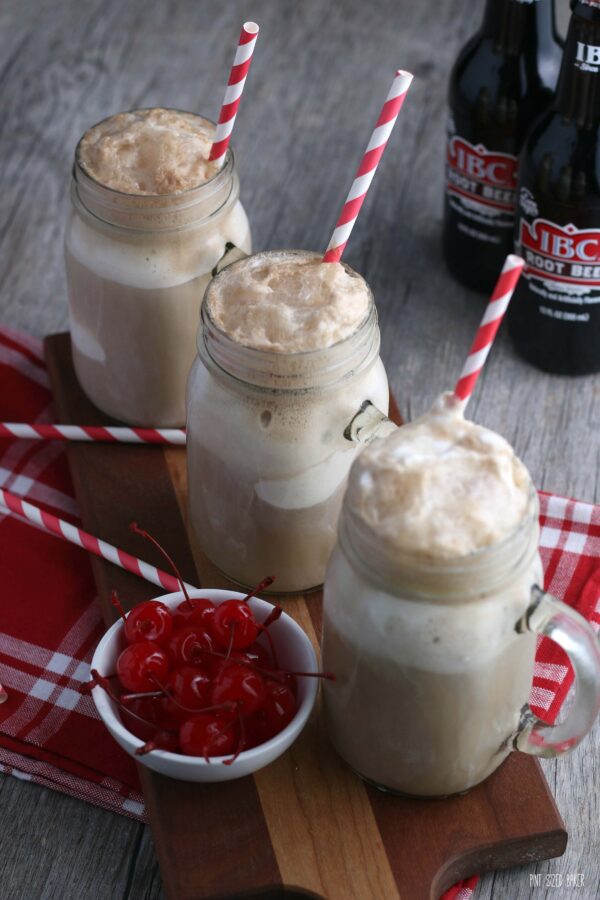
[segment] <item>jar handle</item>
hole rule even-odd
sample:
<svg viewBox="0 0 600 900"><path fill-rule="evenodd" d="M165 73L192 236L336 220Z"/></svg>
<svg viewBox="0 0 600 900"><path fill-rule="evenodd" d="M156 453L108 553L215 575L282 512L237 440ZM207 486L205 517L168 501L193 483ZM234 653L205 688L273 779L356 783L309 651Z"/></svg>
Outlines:
<svg viewBox="0 0 600 900"><path fill-rule="evenodd" d="M561 756L575 747L591 729L600 709L600 644L592 627L580 614L553 596L534 586L532 590L532 602L515 627L519 634L527 631L546 636L559 645L567 654L575 672L576 690L574 700L564 721L555 725L546 724L534 714L528 704L523 707L519 726L512 743L516 749L535 756L550 758Z"/></svg>
<svg viewBox="0 0 600 900"><path fill-rule="evenodd" d="M347 426L344 431L344 438L355 443L370 444L374 439L384 437L396 430L398 426L383 413L369 400L365 400Z"/></svg>
<svg viewBox="0 0 600 900"><path fill-rule="evenodd" d="M215 277L218 273L231 264L241 259L247 258L249 255L235 245L231 242L227 242L222 256L214 267L211 272L212 277Z"/></svg>

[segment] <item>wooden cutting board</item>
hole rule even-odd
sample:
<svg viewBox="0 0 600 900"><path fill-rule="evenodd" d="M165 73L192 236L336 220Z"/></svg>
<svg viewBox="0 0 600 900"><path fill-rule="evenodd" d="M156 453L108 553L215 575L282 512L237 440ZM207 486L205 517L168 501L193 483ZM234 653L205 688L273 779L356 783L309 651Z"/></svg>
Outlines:
<svg viewBox="0 0 600 900"><path fill-rule="evenodd" d="M487 781L464 796L442 801L412 801L384 794L364 784L340 761L327 742L318 705L302 736L285 755L255 776L217 785L188 784L159 775L138 767L168 900L217 900L315 897L330 900L434 900L456 881L473 874L559 856L566 850L567 833L536 759L515 752ZM73 443L66 448L84 527L96 535L158 565L165 565L146 542L127 529L134 518L169 550L187 581L208 587L231 587L196 547L191 547L186 530L185 448ZM83 395L73 371L68 333L47 337L44 349L60 423L101 424L107 421ZM115 620L109 592L116 588L127 607L157 595L157 588L95 557L90 557L106 624ZM321 593L283 598L281 602L318 645L321 626Z"/></svg>

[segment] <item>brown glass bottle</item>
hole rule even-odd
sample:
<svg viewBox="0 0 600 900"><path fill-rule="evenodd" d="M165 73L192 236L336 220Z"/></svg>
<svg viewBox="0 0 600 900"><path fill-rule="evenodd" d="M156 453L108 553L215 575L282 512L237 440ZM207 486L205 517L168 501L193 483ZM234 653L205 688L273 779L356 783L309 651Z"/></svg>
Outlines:
<svg viewBox="0 0 600 900"><path fill-rule="evenodd" d="M589 374L600 369L600 0L581 0L574 4L555 101L549 111L535 124L526 140L519 162L518 205L515 238L517 251L525 258L526 267L512 302L508 319L510 332L519 353L539 368L559 374Z"/></svg>
<svg viewBox="0 0 600 900"><path fill-rule="evenodd" d="M533 118L547 108L551 102L559 71L562 48L555 29L554 0L488 0L482 27L461 51L452 71L449 88L449 114L446 162L446 188L443 239L444 256L450 272L463 284L487 293L492 289L506 254L512 251L517 178L517 155Z"/></svg>

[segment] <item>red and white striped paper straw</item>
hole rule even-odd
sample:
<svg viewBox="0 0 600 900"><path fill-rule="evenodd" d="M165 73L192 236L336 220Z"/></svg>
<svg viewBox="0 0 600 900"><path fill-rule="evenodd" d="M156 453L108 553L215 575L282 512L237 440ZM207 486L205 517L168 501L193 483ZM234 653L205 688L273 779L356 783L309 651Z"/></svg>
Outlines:
<svg viewBox="0 0 600 900"><path fill-rule="evenodd" d="M398 70L380 114L339 217L322 262L338 262L342 255L382 156L413 78L412 74L402 70Z"/></svg>
<svg viewBox="0 0 600 900"><path fill-rule="evenodd" d="M92 442L119 442L139 444L145 443L171 445L186 445L186 432L182 429L167 429L139 428L116 426L88 426L53 424L39 424L3 422L0 426L0 438L45 439L66 440Z"/></svg>
<svg viewBox="0 0 600 900"><path fill-rule="evenodd" d="M222 165L230 139L245 83L250 66L260 26L253 22L245 22L242 28L235 56L224 97L209 158Z"/></svg>
<svg viewBox="0 0 600 900"><path fill-rule="evenodd" d="M478 378L487 358L496 335L525 264L522 258L513 254L509 254L506 259L466 360L459 378L454 389L454 395L466 405L475 387Z"/></svg>
<svg viewBox="0 0 600 900"><path fill-rule="evenodd" d="M170 592L178 591L182 588L176 577L98 538L70 523L63 520L33 504L24 500L8 491L0 488L0 505L29 523L66 541L76 545ZM186 588L193 590L194 586L186 584Z"/></svg>

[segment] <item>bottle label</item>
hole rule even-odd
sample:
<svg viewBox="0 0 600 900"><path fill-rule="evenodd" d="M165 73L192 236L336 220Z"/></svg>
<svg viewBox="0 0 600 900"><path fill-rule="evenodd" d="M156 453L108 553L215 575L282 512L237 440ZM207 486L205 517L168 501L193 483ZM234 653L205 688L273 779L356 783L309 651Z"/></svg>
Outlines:
<svg viewBox="0 0 600 900"><path fill-rule="evenodd" d="M577 40L575 58L573 63L575 67L583 71L596 73L600 71L600 46L588 44Z"/></svg>
<svg viewBox="0 0 600 900"><path fill-rule="evenodd" d="M526 264L523 276L529 283L529 289L544 302L539 308L541 314L573 321L589 321L589 314L584 308L589 305L600 303L600 229L578 229L574 224L558 225L540 216L535 199L527 188L521 188L520 204L523 214L519 222L517 251L524 257ZM563 308L566 303L573 308L572 312ZM553 303L562 304L560 309L553 307Z"/></svg>
<svg viewBox="0 0 600 900"><path fill-rule="evenodd" d="M449 136L447 144L447 194L450 207L461 217L470 221L473 225L465 225L464 229L471 236L482 240L500 243L505 235L495 236L477 229L477 224L504 231L513 227L516 206L517 158L513 155L489 150L481 144L474 145L458 135Z"/></svg>

